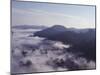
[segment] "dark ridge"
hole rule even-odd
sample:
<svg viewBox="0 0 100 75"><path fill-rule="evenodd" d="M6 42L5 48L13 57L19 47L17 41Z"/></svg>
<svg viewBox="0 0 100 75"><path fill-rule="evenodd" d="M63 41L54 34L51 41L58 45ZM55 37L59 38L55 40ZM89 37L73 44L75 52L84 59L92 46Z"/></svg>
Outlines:
<svg viewBox="0 0 100 75"><path fill-rule="evenodd" d="M63 27L65 26L56 25L55 26L45 29L41 31L36 32L34 35L35 36L44 37L50 40L60 41L66 44L70 44L73 46L67 50L75 53L81 52L83 54L81 56L85 57L90 60L92 59L92 60L96 61L96 35L95 37L96 33L95 29L82 29L78 30L78 32L75 31L77 30L76 28L74 32L74 30L70 30L70 29Z"/></svg>

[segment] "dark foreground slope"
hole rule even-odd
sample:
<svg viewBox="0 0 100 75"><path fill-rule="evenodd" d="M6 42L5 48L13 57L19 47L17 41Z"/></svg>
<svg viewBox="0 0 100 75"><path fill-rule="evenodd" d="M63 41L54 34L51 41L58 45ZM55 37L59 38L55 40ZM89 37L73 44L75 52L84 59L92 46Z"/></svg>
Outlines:
<svg viewBox="0 0 100 75"><path fill-rule="evenodd" d="M60 41L66 44L69 44L73 46L71 47L70 47L68 51L74 52L75 53L79 53L79 52L83 54L79 55L85 57L90 60L91 59L95 61L96 61L96 38L95 33L96 35L95 29L76 29L66 28L62 26L58 25L55 25L55 26L45 29L41 31L36 32L34 35L34 36L45 37L47 39L51 40Z"/></svg>

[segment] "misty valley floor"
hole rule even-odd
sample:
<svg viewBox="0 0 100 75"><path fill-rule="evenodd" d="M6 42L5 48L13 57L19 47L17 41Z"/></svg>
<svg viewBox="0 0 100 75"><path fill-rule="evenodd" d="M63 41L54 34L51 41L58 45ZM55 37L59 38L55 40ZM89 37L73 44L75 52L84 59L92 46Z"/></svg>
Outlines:
<svg viewBox="0 0 100 75"><path fill-rule="evenodd" d="M72 46L74 45L66 44L65 44L59 41L56 41L48 40L44 38L36 36L29 36L34 34L32 33L38 31L39 31L41 30L31 29L25 29L27 30L23 29L24 30L16 29L12 29L13 33L12 34L12 40L11 45L12 43L11 58L11 73L25 73L36 72L40 72L57 71L63 71L68 70L66 71L73 70L80 70L95 69L96 65L95 67L95 61L91 60L88 60L84 57L82 57L78 56L82 53L74 54L73 52L69 51L66 51Z"/></svg>

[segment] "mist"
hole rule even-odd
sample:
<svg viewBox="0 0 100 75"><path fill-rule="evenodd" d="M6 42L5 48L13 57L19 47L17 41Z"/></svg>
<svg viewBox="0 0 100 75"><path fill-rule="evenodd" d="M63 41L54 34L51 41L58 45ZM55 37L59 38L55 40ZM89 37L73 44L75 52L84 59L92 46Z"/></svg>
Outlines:
<svg viewBox="0 0 100 75"><path fill-rule="evenodd" d="M11 30L14 32L12 36L12 41L11 45L12 43L11 58L11 73L26 73L37 72L41 72L58 71L63 71L67 70L67 71L71 70L75 70L82 69L80 70L89 69L95 69L95 61L86 59L87 58L78 56L78 54L75 54L71 52L68 51L66 51L74 45L66 44L64 44L64 43L60 41L56 41L48 40L48 39L36 36L32 36L32 37L29 35L34 35L32 34L36 32L36 31L33 32L33 30L27 30L25 33L25 30L20 30L22 31L18 30L14 29L15 30Z"/></svg>

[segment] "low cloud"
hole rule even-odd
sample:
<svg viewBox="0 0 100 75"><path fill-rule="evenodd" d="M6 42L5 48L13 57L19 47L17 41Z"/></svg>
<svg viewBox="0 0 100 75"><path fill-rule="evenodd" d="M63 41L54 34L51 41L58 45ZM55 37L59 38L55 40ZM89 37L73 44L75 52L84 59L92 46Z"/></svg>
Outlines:
<svg viewBox="0 0 100 75"><path fill-rule="evenodd" d="M79 56L73 53L66 51L72 46L68 44L63 44L62 42L56 41L46 40L48 39L37 37L30 37L28 36L31 35L31 33L28 33L29 35L25 35L28 34L26 33L19 32L18 31L16 35L16 32L15 32L12 39L13 40L12 43L12 47L11 64L11 72L14 73L25 73L36 72L40 72L57 71L72 70L91 69L95 69L96 66L95 65L96 63L95 62L91 60L87 60L86 58L82 57ZM22 34L21 36L19 35L18 34Z"/></svg>

